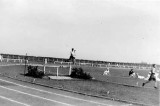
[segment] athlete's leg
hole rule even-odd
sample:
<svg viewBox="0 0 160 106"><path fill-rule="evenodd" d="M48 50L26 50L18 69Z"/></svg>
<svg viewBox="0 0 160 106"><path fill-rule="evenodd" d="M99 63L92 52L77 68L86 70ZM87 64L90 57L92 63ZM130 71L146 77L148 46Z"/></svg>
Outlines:
<svg viewBox="0 0 160 106"><path fill-rule="evenodd" d="M146 84L150 82L150 80L148 80L141 85L144 86Z"/></svg>
<svg viewBox="0 0 160 106"><path fill-rule="evenodd" d="M155 81L155 85L154 88L157 88L157 81Z"/></svg>

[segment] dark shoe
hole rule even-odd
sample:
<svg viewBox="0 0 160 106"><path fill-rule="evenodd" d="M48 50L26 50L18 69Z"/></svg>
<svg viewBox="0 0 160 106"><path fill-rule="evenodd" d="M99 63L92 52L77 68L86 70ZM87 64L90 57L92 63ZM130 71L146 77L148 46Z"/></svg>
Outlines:
<svg viewBox="0 0 160 106"><path fill-rule="evenodd" d="M154 87L155 89L159 89L155 86Z"/></svg>
<svg viewBox="0 0 160 106"><path fill-rule="evenodd" d="M144 86L146 84L144 83L141 85Z"/></svg>

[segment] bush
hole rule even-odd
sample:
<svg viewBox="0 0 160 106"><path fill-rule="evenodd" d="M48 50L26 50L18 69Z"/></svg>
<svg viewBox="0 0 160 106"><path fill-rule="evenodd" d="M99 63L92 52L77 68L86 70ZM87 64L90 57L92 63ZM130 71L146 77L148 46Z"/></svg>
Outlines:
<svg viewBox="0 0 160 106"><path fill-rule="evenodd" d="M25 75L30 76L37 78L42 78L44 76L44 72L40 71L38 71L38 66L33 66L29 65L28 68L28 73Z"/></svg>
<svg viewBox="0 0 160 106"><path fill-rule="evenodd" d="M84 72L82 68L73 68L72 71L71 75L69 76L73 78L88 79L92 79L91 75L88 73Z"/></svg>

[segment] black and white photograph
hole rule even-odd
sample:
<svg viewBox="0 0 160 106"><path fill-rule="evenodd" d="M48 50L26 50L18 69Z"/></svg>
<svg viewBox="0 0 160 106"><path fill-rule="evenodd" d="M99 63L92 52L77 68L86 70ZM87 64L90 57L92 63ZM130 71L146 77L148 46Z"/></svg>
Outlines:
<svg viewBox="0 0 160 106"><path fill-rule="evenodd" d="M0 106L160 106L160 0L0 0Z"/></svg>

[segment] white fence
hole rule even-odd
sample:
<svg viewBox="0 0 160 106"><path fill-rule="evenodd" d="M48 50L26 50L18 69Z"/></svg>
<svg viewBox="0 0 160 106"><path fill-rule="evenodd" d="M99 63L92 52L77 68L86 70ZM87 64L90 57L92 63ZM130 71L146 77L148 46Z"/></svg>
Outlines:
<svg viewBox="0 0 160 106"><path fill-rule="evenodd" d="M26 61L23 59L14 59L4 58L0 60L2 62L12 62L16 63L16 62L20 63L24 63Z"/></svg>
<svg viewBox="0 0 160 106"><path fill-rule="evenodd" d="M83 66L97 67L104 68L109 67L113 68L111 67L118 68L131 69L131 68L136 69L151 69L151 67L147 67L135 66L122 65L118 65L117 63L117 65L109 64L103 64L89 63L83 63L79 62L74 65ZM0 62L6 62L21 63L25 63L25 60L23 59L15 59L3 58L4 57L0 58ZM58 61L54 61L53 64L64 65L72 65L72 62L68 62ZM26 62L28 63L28 59Z"/></svg>

